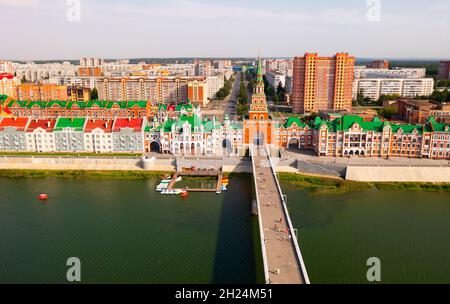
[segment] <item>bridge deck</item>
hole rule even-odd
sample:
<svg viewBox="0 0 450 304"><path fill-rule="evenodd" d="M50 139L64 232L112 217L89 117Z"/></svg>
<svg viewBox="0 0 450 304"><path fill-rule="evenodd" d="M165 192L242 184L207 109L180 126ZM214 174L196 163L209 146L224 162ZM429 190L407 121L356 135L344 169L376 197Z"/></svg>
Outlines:
<svg viewBox="0 0 450 304"><path fill-rule="evenodd" d="M271 284L301 284L308 283L307 274L303 274L300 259L297 254L295 240L289 227L288 215L283 206L283 200L278 189L278 184L270 163L269 157L264 149L259 148L252 156L255 170L254 175L257 192L257 200L259 205L260 228L263 232L265 247L265 252L267 263L268 278Z"/></svg>

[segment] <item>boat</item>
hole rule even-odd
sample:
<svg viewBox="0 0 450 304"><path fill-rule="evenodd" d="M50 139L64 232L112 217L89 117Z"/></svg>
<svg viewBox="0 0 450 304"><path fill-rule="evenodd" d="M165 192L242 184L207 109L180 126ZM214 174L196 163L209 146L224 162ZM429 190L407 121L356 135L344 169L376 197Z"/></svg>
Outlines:
<svg viewBox="0 0 450 304"><path fill-rule="evenodd" d="M173 194L178 195L182 193L184 191L180 189L176 189L172 191L175 193Z"/></svg>
<svg viewBox="0 0 450 304"><path fill-rule="evenodd" d="M48 194L40 194L38 197L39 200L48 200L49 197Z"/></svg>
<svg viewBox="0 0 450 304"><path fill-rule="evenodd" d="M189 196L189 192L184 190L184 191L181 192L180 195L182 198L185 198Z"/></svg>
<svg viewBox="0 0 450 304"><path fill-rule="evenodd" d="M171 175L167 175L169 174L159 177L163 180L170 179L171 177Z"/></svg>
<svg viewBox="0 0 450 304"><path fill-rule="evenodd" d="M180 176L176 178L176 182L178 182L182 181L182 177Z"/></svg>
<svg viewBox="0 0 450 304"><path fill-rule="evenodd" d="M169 184L165 183L162 183L160 184L156 187L156 191L160 192L168 188Z"/></svg>
<svg viewBox="0 0 450 304"><path fill-rule="evenodd" d="M221 194L223 192L219 190L219 191L216 192L216 194Z"/></svg>
<svg viewBox="0 0 450 304"><path fill-rule="evenodd" d="M224 185L221 186L221 191L227 191L227 187Z"/></svg>

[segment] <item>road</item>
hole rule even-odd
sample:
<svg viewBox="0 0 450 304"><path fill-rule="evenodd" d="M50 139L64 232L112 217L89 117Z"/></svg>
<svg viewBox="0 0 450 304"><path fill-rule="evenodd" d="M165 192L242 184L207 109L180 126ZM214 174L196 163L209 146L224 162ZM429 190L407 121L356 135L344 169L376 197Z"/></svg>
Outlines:
<svg viewBox="0 0 450 304"><path fill-rule="evenodd" d="M208 109L203 110L203 115L206 117L213 115L218 118L222 118L225 114L229 116L231 120L237 120L237 95L239 91L240 85L241 74L237 73L235 76L235 79L232 86L231 92L229 96L223 100L217 100L213 101L208 105Z"/></svg>

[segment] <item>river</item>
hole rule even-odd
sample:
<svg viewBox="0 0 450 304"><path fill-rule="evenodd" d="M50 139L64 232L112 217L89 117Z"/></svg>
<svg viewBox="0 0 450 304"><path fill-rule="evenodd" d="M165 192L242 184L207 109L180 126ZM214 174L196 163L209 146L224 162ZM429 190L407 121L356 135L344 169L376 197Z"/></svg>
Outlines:
<svg viewBox="0 0 450 304"><path fill-rule="evenodd" d="M231 182L230 191L222 195L212 194L191 194L186 200L176 196L162 196L155 191L158 180L87 180L49 178L43 179L14 179L0 178L0 283L66 283L67 262L68 257L78 257L81 262L81 280L85 283L253 283L258 281L255 255L254 232L257 228L257 221L251 217L250 177L237 177ZM35 199L40 193L49 193L50 199L45 204Z"/></svg>
<svg viewBox="0 0 450 304"><path fill-rule="evenodd" d="M82 283L254 283L262 281L257 220L251 217L251 177L239 176L231 179L229 191L221 195L200 193L191 195L186 200L176 196L162 196L154 190L158 180L104 180L46 178L42 179L16 179L0 178L0 283L66 283L66 259L77 256L81 261ZM366 259L377 256L382 262L382 283L419 283L450 282L448 263L450 248L450 201L448 193L365 191L332 196L326 195L316 196L284 186L293 222L300 232L300 244L312 283L366 283ZM41 193L49 193L50 199L44 203L35 198Z"/></svg>

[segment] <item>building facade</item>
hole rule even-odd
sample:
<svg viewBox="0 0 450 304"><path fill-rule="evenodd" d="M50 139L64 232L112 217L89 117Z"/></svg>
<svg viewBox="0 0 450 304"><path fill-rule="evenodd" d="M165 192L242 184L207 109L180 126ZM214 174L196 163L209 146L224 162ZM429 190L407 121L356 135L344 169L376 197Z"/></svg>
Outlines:
<svg viewBox="0 0 450 304"><path fill-rule="evenodd" d="M346 53L338 53L333 57L320 57L316 54L307 53L304 57L294 57L292 89L292 94L291 98L294 113L309 113L318 112L321 110L346 110L350 112L352 107L352 89L354 77L354 72L355 58Z"/></svg>
<svg viewBox="0 0 450 304"><path fill-rule="evenodd" d="M121 78L102 78L98 80L97 87L100 100L115 101L143 100L150 101L154 104L176 104L186 102L189 100L193 103L202 105L207 103L207 87L205 78L179 77L125 77ZM191 86L191 91L187 88Z"/></svg>
<svg viewBox="0 0 450 304"><path fill-rule="evenodd" d="M39 101L65 100L68 100L68 90L67 86L61 85L43 84L45 85L26 84L22 84L17 86L17 92L15 95L16 99L20 100Z"/></svg>
<svg viewBox="0 0 450 304"><path fill-rule="evenodd" d="M400 97L411 98L422 96L428 96L432 94L434 89L434 79L430 78L410 79L380 79L382 78L367 79L361 78L363 79L355 79L353 86L353 90L352 97L356 100L358 93L373 100L378 100L383 95L399 95Z"/></svg>
<svg viewBox="0 0 450 304"><path fill-rule="evenodd" d="M0 73L0 95L6 95L10 97L15 98L16 94L17 86L21 85L20 84L20 80L18 78L11 74L7 73Z"/></svg>
<svg viewBox="0 0 450 304"><path fill-rule="evenodd" d="M366 78L386 78L384 79L391 78L396 79L405 78L409 79L426 78L426 68L405 68L383 69L377 69L367 68L363 66L356 66L355 69L355 79Z"/></svg>
<svg viewBox="0 0 450 304"><path fill-rule="evenodd" d="M55 134L53 131L56 124L56 120L47 119L43 120L35 119L31 119L28 126L26 130L26 141L27 151L39 152L43 153L48 152L56 152Z"/></svg>
<svg viewBox="0 0 450 304"><path fill-rule="evenodd" d="M374 69L389 69L390 63L388 60L376 60L367 65L367 68Z"/></svg>
<svg viewBox="0 0 450 304"><path fill-rule="evenodd" d="M450 61L441 61L439 65L439 69L438 76L439 79L450 79Z"/></svg>
<svg viewBox="0 0 450 304"><path fill-rule="evenodd" d="M26 143L26 138L25 131L27 127L29 122L29 118L0 118L0 150L5 151L26 151L27 148Z"/></svg>
<svg viewBox="0 0 450 304"><path fill-rule="evenodd" d="M286 75L276 70L271 70L266 72L266 78L269 84L276 89L277 89L281 82L282 87L286 87Z"/></svg>

